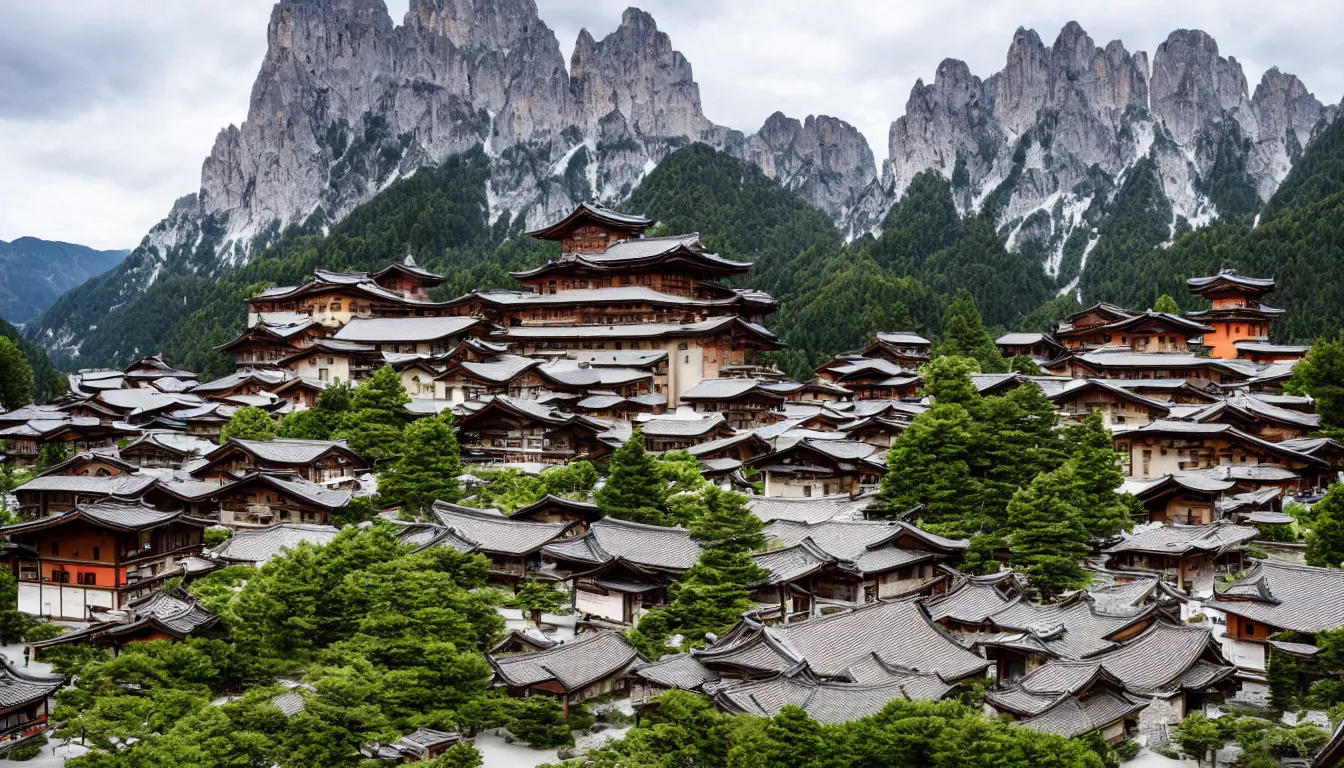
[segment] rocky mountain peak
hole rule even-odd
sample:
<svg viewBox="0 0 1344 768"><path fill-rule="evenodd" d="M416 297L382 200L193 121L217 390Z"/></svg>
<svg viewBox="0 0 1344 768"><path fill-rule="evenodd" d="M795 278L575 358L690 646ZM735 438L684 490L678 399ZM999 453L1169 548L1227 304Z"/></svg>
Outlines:
<svg viewBox="0 0 1344 768"><path fill-rule="evenodd" d="M846 220L859 201L859 197L876 179L876 163L869 144L855 127L840 119L824 115L810 115L801 121L777 111L768 118L759 131L747 140L745 158L758 165L767 176L796 191L816 207L837 220Z"/></svg>
<svg viewBox="0 0 1344 768"><path fill-rule="evenodd" d="M1247 82L1240 64L1234 58L1221 56L1216 41L1204 31L1180 29L1173 32L1158 46L1153 60L1151 109L1154 115L1162 121L1174 139L1181 144L1190 144L1201 127L1222 119L1224 112L1239 112L1244 109L1247 96ZM1240 120L1250 118L1249 112L1235 116Z"/></svg>

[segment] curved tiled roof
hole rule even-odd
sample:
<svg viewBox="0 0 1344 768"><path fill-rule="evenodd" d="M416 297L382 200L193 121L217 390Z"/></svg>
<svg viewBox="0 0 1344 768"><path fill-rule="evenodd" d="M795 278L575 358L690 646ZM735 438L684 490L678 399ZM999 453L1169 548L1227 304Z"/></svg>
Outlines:
<svg viewBox="0 0 1344 768"><path fill-rule="evenodd" d="M707 668L687 652L663 657L657 661L642 663L633 669L634 674L662 687L693 691L699 690L707 683L719 682L720 676L715 672Z"/></svg>
<svg viewBox="0 0 1344 768"><path fill-rule="evenodd" d="M475 544L481 551L517 555L522 555L534 552L561 536L572 527L573 523L552 523L524 520L510 519L493 510L482 510L436 501L431 510L439 524L451 529L463 538Z"/></svg>
<svg viewBox="0 0 1344 768"><path fill-rule="evenodd" d="M504 657L487 656L500 682L511 687L527 687L549 682L557 683L565 691L574 691L627 669L641 657L619 633L603 631L589 638L577 640L535 653Z"/></svg>
<svg viewBox="0 0 1344 768"><path fill-rule="evenodd" d="M1216 593L1208 603L1208 607L1281 629L1307 633L1329 630L1344 626L1344 571L1333 569L1266 561L1260 561L1254 570L1221 593Z"/></svg>
<svg viewBox="0 0 1344 768"><path fill-rule="evenodd" d="M338 535L339 530L332 526L295 523L283 523L259 529L239 530L212 551L211 556L218 559L262 565L267 561L302 542L325 545Z"/></svg>

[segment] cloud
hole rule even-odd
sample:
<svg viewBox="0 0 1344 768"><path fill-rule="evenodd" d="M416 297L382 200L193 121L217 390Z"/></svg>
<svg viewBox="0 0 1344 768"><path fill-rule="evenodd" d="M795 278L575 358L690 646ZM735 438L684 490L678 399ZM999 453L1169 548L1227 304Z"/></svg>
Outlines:
<svg viewBox="0 0 1344 768"><path fill-rule="evenodd" d="M220 129L245 119L251 83L262 58L272 0L117 0L68 0L58 3L0 0L0 224L0 240L32 235L108 248L133 246L169 209L174 198L198 189L200 167ZM1130 49L1152 53L1172 29L1202 28L1217 38L1222 52L1241 61L1251 89L1270 65L1296 74L1326 103L1344 97L1344 64L1335 51L1344 26L1344 4L1319 0L1273 4L1247 0L1129 0L1123 3L1078 3L1074 0L868 0L647 0L641 4L692 63L709 119L751 133L776 109L795 117L824 113L847 120L863 131L879 161L885 157L889 124L901 114L915 80L929 81L942 58L961 58L982 78L1000 69L1015 28L1035 28L1048 46L1068 20L1078 20L1100 46L1118 37ZM566 61L581 27L600 38L614 31L629 0L536 0L542 17L555 32ZM388 13L400 24L410 0L390 0Z"/></svg>

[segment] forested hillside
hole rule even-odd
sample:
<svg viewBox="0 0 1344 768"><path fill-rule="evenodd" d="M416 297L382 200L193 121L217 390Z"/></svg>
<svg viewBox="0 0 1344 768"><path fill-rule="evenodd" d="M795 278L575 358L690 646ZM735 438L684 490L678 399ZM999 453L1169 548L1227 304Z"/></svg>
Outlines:
<svg viewBox="0 0 1344 768"><path fill-rule="evenodd" d="M876 329L912 329L937 338L944 309L959 288L970 290L990 328L1043 329L1078 306L1071 296L1057 297L1059 282L1045 274L1038 251L1028 242L1010 251L987 213L964 219L953 204L953 184L934 172L920 174L884 220L879 234L848 243L825 215L763 175L758 168L704 145L694 144L675 151L647 177L622 206L658 219L661 232L700 232L708 246L727 257L757 264L741 283L770 292L781 301L771 326L790 346L774 360L799 377L836 353L859 347ZM143 354L162 351L172 363L214 375L228 371L232 363L212 349L237 334L244 326L244 299L267 285L297 284L315 269L374 270L409 253L450 280L434 294L441 299L476 289L513 286L508 271L538 264L557 254L556 246L521 236L523 212L488 222L486 186L491 160L478 148L397 182L323 234L316 215L308 224L287 228L256 260L219 280L188 272L161 277L149 291L91 324L75 358L56 361L67 366L120 365ZM1344 328L1344 283L1333 279L1344 258L1344 123L1336 123L1315 141L1252 227L1243 214L1192 232L1182 219L1175 226L1152 160L1137 163L1108 202L1085 214L1098 222L1096 242L1067 245L1064 251L1088 262L1081 281L1083 299L1145 308L1166 292L1191 309L1199 305L1184 289L1185 278L1229 267L1280 281L1272 300L1290 309L1275 331L1280 340L1306 340ZM1239 187L1233 167L1224 188L1230 201Z"/></svg>
<svg viewBox="0 0 1344 768"><path fill-rule="evenodd" d="M1336 121L1313 142L1271 199L1261 208L1258 226L1252 227L1245 217L1234 217L1201 229L1182 232L1168 248L1159 247L1158 234L1142 224L1144 208L1165 204L1142 191L1153 187L1140 173L1130 177L1117 195L1112 227L1120 232L1114 245L1105 248L1107 233L1091 255L1082 283L1086 301L1107 301L1129 306L1148 306L1164 293L1172 295L1186 310L1205 306L1186 292L1184 281L1189 276L1212 273L1222 268L1235 268L1244 274L1276 278L1278 286L1268 301L1289 311L1274 327L1274 341L1309 341L1344 329L1344 282L1338 278L1344 266L1344 122Z"/></svg>
<svg viewBox="0 0 1344 768"><path fill-rule="evenodd" d="M11 242L0 241L0 317L12 323L26 323L36 318L64 293L95 276L106 272L121 262L129 252L125 250L96 250L86 246L31 237L21 237Z"/></svg>

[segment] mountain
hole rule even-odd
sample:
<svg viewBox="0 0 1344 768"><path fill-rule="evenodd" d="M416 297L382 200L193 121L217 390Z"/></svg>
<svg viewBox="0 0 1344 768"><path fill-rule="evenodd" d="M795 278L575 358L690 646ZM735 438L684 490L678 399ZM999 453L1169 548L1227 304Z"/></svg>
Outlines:
<svg viewBox="0 0 1344 768"><path fill-rule="evenodd" d="M981 80L957 59L942 62L931 84L915 84L903 115L893 123L880 173L871 148L856 128L835 117L771 115L752 136L713 123L704 113L690 64L648 13L630 7L604 38L581 31L568 61L531 0L412 0L401 25L392 23L381 0L280 0L267 26L268 48L252 90L247 120L222 130L202 168L200 191L181 198L117 270L74 291L28 331L65 364L98 364L131 358L156 343L160 330L134 327L113 336L109 313L150 317L147 307L169 307L168 294L150 287L165 284L187 301L210 292L210 281L271 253L289 231L327 231L392 184L480 147L487 162L483 214L494 239L549 221L591 196L619 205L675 150L697 142L758 169L761 175L824 214L847 241L859 243L882 230L917 178L930 173L947 186L958 221L980 221L945 231L980 241L976 264L996 236L1011 257L1002 268L1039 264L1000 283L1027 281L1035 298L1042 270L1051 291L1086 293L1089 255L1135 258L1183 231L1216 220L1249 220L1337 111L1317 101L1295 77L1270 69L1250 96L1240 65L1203 32L1179 30L1158 47L1150 68L1147 53L1128 51L1118 40L1099 48L1076 22L1068 24L1049 48L1034 31L1019 29L1009 47L1004 69ZM933 276L931 253L891 260ZM1126 211L1143 213L1128 224L1109 222L1124 199ZM1035 309L1022 301L1002 322ZM416 253L429 263L441 255Z"/></svg>
<svg viewBox="0 0 1344 768"><path fill-rule="evenodd" d="M988 212L1007 236L1011 248L1038 251L1061 286L1073 287L1100 235L1117 191L1134 172L1152 175L1158 182L1167 232L1174 232L1181 218L1194 227L1219 218L1250 218L1273 193L1313 137L1334 119L1338 108L1323 106L1296 77L1271 68L1251 95L1237 59L1221 56L1215 40L1199 30L1175 30L1157 49L1150 69L1145 52L1129 52L1119 40L1100 48L1077 23L1070 22L1048 48L1034 30L1018 29L1009 48L1004 69L982 80L962 61L945 59L931 84L916 83L903 116L892 123L882 178L860 209L879 212L898 199L916 175L932 169L953 183L960 210Z"/></svg>
<svg viewBox="0 0 1344 768"><path fill-rule="evenodd" d="M24 324L38 317L61 295L92 277L106 272L121 263L129 250L95 250L85 246L30 237L21 237L11 242L0 241L0 316L11 323Z"/></svg>

